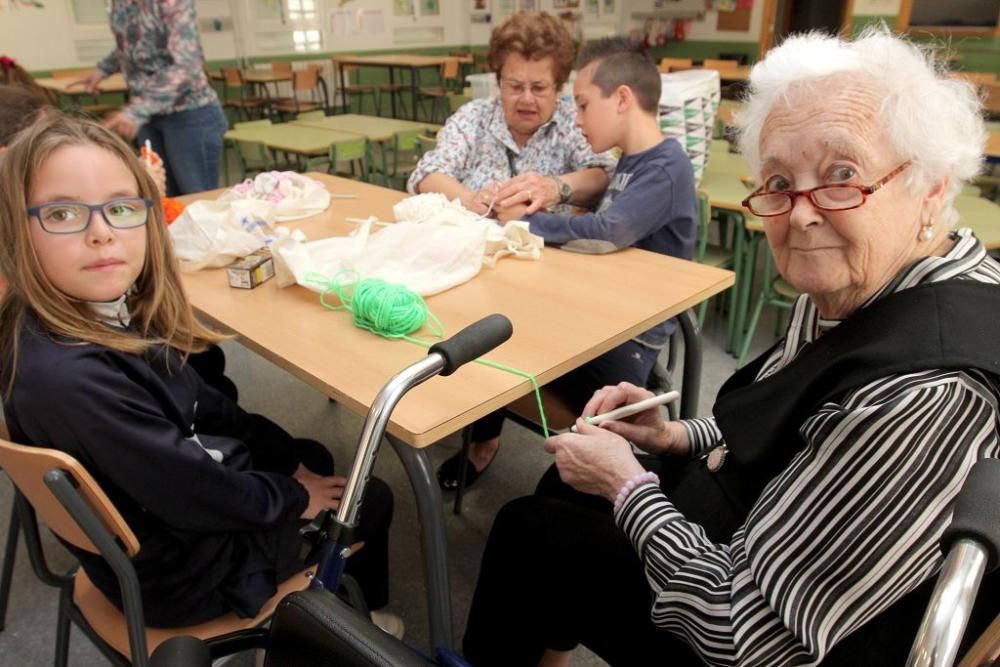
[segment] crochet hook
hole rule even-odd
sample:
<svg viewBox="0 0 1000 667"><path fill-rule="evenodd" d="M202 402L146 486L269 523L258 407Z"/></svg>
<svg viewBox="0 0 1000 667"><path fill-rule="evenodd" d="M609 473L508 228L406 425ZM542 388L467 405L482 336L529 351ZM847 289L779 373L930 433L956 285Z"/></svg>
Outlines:
<svg viewBox="0 0 1000 667"><path fill-rule="evenodd" d="M641 412L653 407L664 405L668 404L678 399L681 394L677 391L672 391L658 395L633 403L625 405L605 413L598 415L584 418L587 423L596 426L606 421L618 420ZM575 424L570 431L576 432Z"/></svg>

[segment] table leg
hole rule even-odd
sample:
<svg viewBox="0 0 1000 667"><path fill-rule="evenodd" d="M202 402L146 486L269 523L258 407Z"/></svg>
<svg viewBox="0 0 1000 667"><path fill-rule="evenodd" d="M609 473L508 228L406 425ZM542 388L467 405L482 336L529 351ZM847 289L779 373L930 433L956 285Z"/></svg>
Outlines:
<svg viewBox="0 0 1000 667"><path fill-rule="evenodd" d="M742 216L737 214L733 216L734 228L733 269L736 276L736 281L730 291L730 302L726 341L726 352L734 353L738 344L737 340L740 315L738 311L739 303L739 297L742 292L742 286L745 278L744 257L744 243L745 229Z"/></svg>
<svg viewBox="0 0 1000 667"><path fill-rule="evenodd" d="M753 292L753 284L755 276L757 255L760 242L764 235L756 232L747 231L748 241L743 267L743 271L746 279L740 287L740 297L738 306L737 327L736 337L733 344L734 348L733 352L738 356L746 331L747 317L749 313L751 299Z"/></svg>
<svg viewBox="0 0 1000 667"><path fill-rule="evenodd" d="M414 492L421 532L421 544L426 585L432 647L454 648L451 618L450 591L447 563L447 541L443 503L441 494L430 459L425 450L411 447L387 433L388 439L399 457L410 480Z"/></svg>
<svg viewBox="0 0 1000 667"><path fill-rule="evenodd" d="M395 67L391 66L388 66L389 74L389 88L391 107L391 116L394 118L398 118L397 105L396 100L397 96L394 91L395 81Z"/></svg>
<svg viewBox="0 0 1000 667"><path fill-rule="evenodd" d="M343 113L350 113L350 109L346 89L346 80L344 66L342 63L337 63L339 81Z"/></svg>
<svg viewBox="0 0 1000 667"><path fill-rule="evenodd" d="M419 92L418 91L418 71L416 67L410 67L411 91L411 119L415 122L417 119L417 105Z"/></svg>

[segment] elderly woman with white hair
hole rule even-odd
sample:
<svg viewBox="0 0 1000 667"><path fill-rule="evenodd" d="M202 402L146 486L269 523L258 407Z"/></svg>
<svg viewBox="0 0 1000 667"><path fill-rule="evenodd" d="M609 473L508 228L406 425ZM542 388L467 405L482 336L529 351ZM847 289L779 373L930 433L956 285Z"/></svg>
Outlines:
<svg viewBox="0 0 1000 667"><path fill-rule="evenodd" d="M938 543L962 482L977 458L1000 456L997 419L1000 378L995 335L982 324L1000 311L1000 267L968 229L962 229L952 202L964 183L978 171L985 137L977 96L967 84L943 75L917 47L878 29L851 42L819 34L791 37L753 68L740 142L760 185L743 204L761 218L781 275L801 291L783 339L723 385L710 418L665 423L657 409L595 427L579 419L577 433L557 435L544 443L556 461L534 496L515 500L500 511L489 538L465 636L465 655L479 667L493 665L568 664L568 651L581 642L612 664L727 665L903 664L943 557ZM624 384L598 390L583 412L591 416L646 397L648 391ZM983 591L969 634L998 612L1000 594ZM630 441L650 456L634 456ZM985 585L997 588L996 574Z"/></svg>

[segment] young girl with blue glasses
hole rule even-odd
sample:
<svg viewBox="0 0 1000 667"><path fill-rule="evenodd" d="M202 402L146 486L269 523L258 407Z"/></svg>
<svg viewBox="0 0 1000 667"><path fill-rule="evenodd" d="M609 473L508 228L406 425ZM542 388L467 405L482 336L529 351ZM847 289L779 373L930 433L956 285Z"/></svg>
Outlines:
<svg viewBox="0 0 1000 667"><path fill-rule="evenodd" d="M143 544L134 562L141 584L147 621L151 626L168 627L201 622L230 611L252 617L275 591L278 583L302 568L300 522L339 505L345 479L333 475L333 458L320 443L294 438L265 417L248 413L204 381L185 361L222 338L196 321L182 287L155 186L129 147L110 131L96 124L49 111L18 135L0 161L0 268L9 281L0 309L0 388L11 439L20 443L55 448L73 455L92 473ZM388 532L393 500L388 487L377 481L368 492L357 537L366 545L348 564L374 609L387 603ZM71 548L98 589L121 606L115 576L101 558Z"/></svg>

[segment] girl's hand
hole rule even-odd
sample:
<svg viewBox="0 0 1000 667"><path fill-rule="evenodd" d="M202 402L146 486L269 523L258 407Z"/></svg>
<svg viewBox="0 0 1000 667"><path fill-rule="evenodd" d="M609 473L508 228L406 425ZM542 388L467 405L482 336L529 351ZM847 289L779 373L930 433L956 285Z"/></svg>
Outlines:
<svg viewBox="0 0 1000 667"><path fill-rule="evenodd" d="M655 407L620 420L603 422L600 427L618 435L633 443L641 449L651 454L664 454L678 456L688 456L690 449L686 429L677 422L665 422L659 407ZM608 412L624 405L633 403L654 396L649 391L626 382L613 386L607 386L597 391L583 409L583 416L594 416Z"/></svg>
<svg viewBox="0 0 1000 667"><path fill-rule="evenodd" d="M577 433L566 433L548 438L544 444L545 450L554 455L560 478L578 491L602 496L613 502L626 481L645 471L632 453L629 443L623 438L603 428L590 425L582 419L577 419Z"/></svg>
<svg viewBox="0 0 1000 667"><path fill-rule="evenodd" d="M320 476L310 471L300 464L293 476L306 490L309 497L307 507L300 517L312 521L323 509L337 510L346 484L346 478L341 476Z"/></svg>
<svg viewBox="0 0 1000 667"><path fill-rule="evenodd" d="M134 122L127 116L121 112L114 112L105 117L103 124L104 126L125 138L130 140L135 137L138 128Z"/></svg>
<svg viewBox="0 0 1000 667"><path fill-rule="evenodd" d="M166 176L164 167L162 161L151 163L145 159L141 159L143 166L156 185L158 192L161 197L165 196L166 184Z"/></svg>

